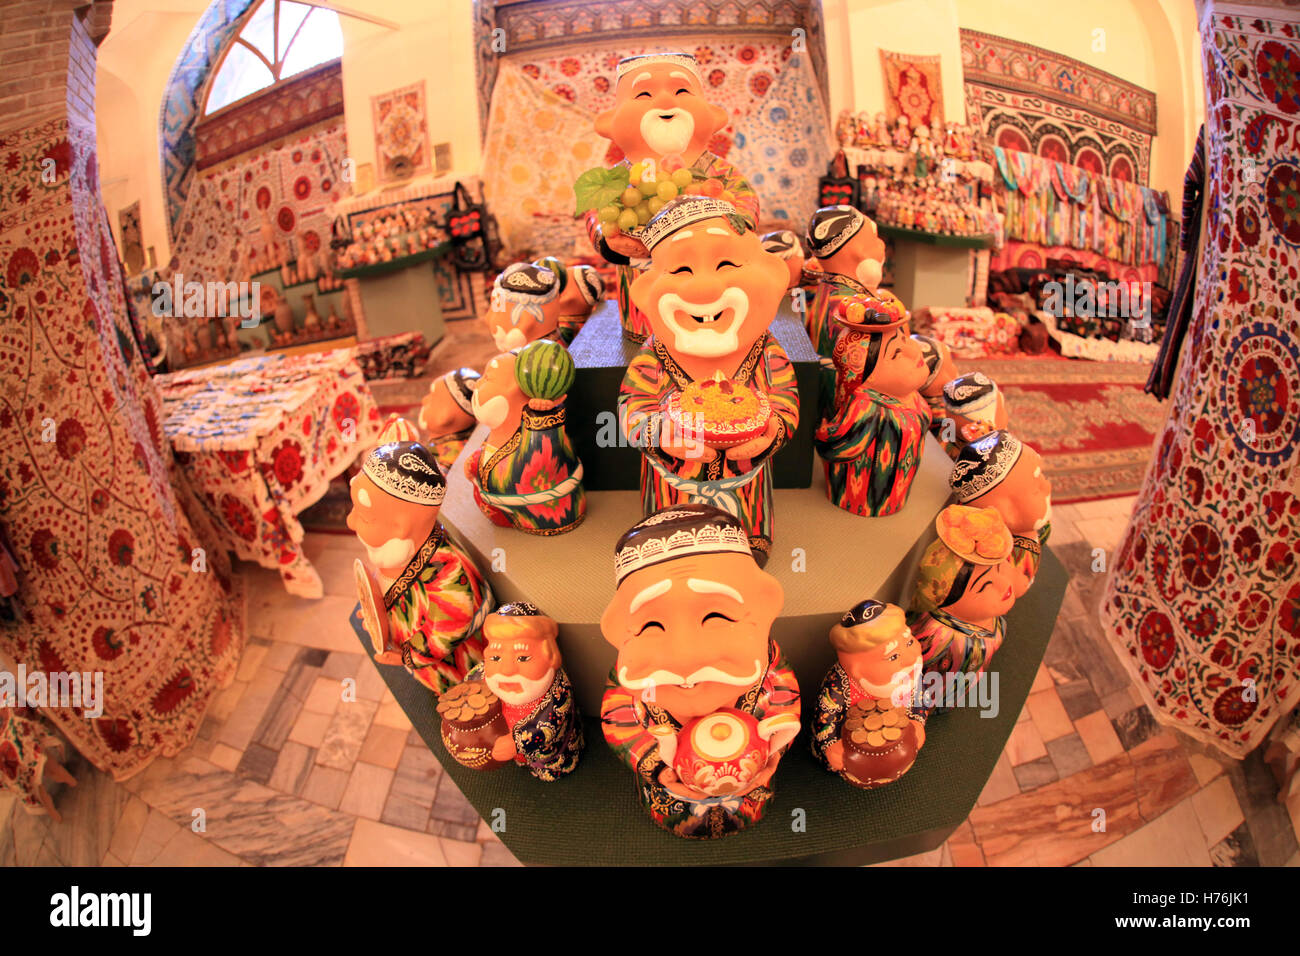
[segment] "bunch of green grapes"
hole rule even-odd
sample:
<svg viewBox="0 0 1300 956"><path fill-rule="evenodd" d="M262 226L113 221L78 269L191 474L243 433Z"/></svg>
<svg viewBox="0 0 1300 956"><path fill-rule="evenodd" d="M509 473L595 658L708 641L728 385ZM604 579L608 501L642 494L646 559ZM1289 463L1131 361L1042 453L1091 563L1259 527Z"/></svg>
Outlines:
<svg viewBox="0 0 1300 956"><path fill-rule="evenodd" d="M624 232L631 232L645 225L668 202L674 199L695 181L690 169L679 168L670 173L656 178L646 174L644 162L632 165L628 186L614 201L600 208L598 214L604 233L611 236Z"/></svg>

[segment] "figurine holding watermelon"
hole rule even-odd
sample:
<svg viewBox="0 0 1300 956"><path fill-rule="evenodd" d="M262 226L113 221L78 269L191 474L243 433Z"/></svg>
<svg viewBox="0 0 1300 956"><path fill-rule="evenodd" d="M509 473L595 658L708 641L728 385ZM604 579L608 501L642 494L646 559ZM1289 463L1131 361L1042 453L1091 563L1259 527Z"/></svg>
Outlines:
<svg viewBox="0 0 1300 956"><path fill-rule="evenodd" d="M582 468L566 430L564 399L575 378L574 362L563 344L545 338L497 356L487 366L471 401L476 420L490 429L482 445L465 463L465 473L473 485L477 505L495 524L538 535L556 535L575 529L586 515L586 497L582 482Z"/></svg>
<svg viewBox="0 0 1300 956"><path fill-rule="evenodd" d="M631 284L638 271L633 265L648 256L642 237L644 227L663 206L682 195L699 195L730 202L753 230L759 215L757 195L737 170L707 149L710 140L727 123L726 111L705 101L697 61L688 54L673 52L626 57L618 63L614 107L596 117L595 129L621 151L625 159L610 170L598 167L587 171L575 182L576 216L583 217L595 251L618 268L618 300L625 337L641 343L650 335L650 324L632 302Z"/></svg>

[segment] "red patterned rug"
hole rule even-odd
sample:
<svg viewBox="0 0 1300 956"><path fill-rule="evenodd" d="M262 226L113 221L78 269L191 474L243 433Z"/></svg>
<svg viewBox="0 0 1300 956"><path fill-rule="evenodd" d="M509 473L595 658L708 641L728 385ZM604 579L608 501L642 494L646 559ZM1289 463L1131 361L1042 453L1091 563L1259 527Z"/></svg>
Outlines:
<svg viewBox="0 0 1300 956"><path fill-rule="evenodd" d="M1142 391L1151 367L1142 363L1100 363L1054 357L1011 359L974 359L957 363L961 371L984 371L1005 391L1011 431L1043 454L1053 486L1053 502L1059 504L1137 494L1151 458L1154 439L1168 412L1168 407Z"/></svg>

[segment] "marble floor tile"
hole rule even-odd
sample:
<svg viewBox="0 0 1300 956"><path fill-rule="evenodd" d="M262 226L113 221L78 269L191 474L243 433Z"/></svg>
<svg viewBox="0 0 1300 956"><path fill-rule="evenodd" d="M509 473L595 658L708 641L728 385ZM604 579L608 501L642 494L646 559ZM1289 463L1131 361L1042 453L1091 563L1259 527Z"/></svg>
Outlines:
<svg viewBox="0 0 1300 956"><path fill-rule="evenodd" d="M1158 818L1110 845L1090 853L1095 866L1129 867L1211 866L1212 862L1190 800L1184 800Z"/></svg>
<svg viewBox="0 0 1300 956"><path fill-rule="evenodd" d="M267 783L270 788L283 793L294 794L300 793L315 762L316 749L293 741L287 741L278 753L276 762Z"/></svg>
<svg viewBox="0 0 1300 956"><path fill-rule="evenodd" d="M254 742L261 744L273 750L279 750L287 739L303 707L303 702L296 698L282 685L254 733Z"/></svg>
<svg viewBox="0 0 1300 956"><path fill-rule="evenodd" d="M321 676L314 681L303 705L303 709L312 712L333 715L343 700L344 685L340 679Z"/></svg>
<svg viewBox="0 0 1300 956"><path fill-rule="evenodd" d="M359 700L340 704L325 734L317 754L317 764L349 772L357 760L377 708L374 703Z"/></svg>
<svg viewBox="0 0 1300 956"><path fill-rule="evenodd" d="M1109 693L1101 702L1101 706L1110 718L1115 719L1128 712L1141 703L1130 686L1122 690Z"/></svg>
<svg viewBox="0 0 1300 956"><path fill-rule="evenodd" d="M398 702L389 695L383 700L375 717L375 722L383 726L400 730L408 733L412 728L410 721Z"/></svg>
<svg viewBox="0 0 1300 956"><path fill-rule="evenodd" d="M299 794L304 800L321 805L327 808L337 810L349 779L349 772L326 767L316 764L311 768Z"/></svg>
<svg viewBox="0 0 1300 956"><path fill-rule="evenodd" d="M933 850L914 855L872 864L872 866L889 868L900 867L931 867L938 866L943 853L943 845Z"/></svg>
<svg viewBox="0 0 1300 956"><path fill-rule="evenodd" d="M440 838L431 835L418 833L366 819L357 819L344 862L344 866L447 866L448 862Z"/></svg>
<svg viewBox="0 0 1300 956"><path fill-rule="evenodd" d="M432 807L432 818L446 822L460 824L476 828L480 818L478 813L459 789L451 777L444 775L439 784L438 791ZM510 825L507 819L506 826Z"/></svg>
<svg viewBox="0 0 1300 956"><path fill-rule="evenodd" d="M340 812L377 821L382 817L394 774L393 770L362 762L357 762L351 772L350 777L339 806Z"/></svg>
<svg viewBox="0 0 1300 956"><path fill-rule="evenodd" d="M440 763L423 743L413 745L408 744L398 765L391 793L431 808L436 797L444 772Z"/></svg>
<svg viewBox="0 0 1300 956"><path fill-rule="evenodd" d="M267 655L263 662L264 668L283 672L291 665L297 656L299 649L297 645L274 641L269 644Z"/></svg>
<svg viewBox="0 0 1300 956"><path fill-rule="evenodd" d="M149 806L137 796L131 795L128 799L125 807L112 832L109 847L106 855L112 855L125 862L132 858L150 812Z"/></svg>
<svg viewBox="0 0 1300 956"><path fill-rule="evenodd" d="M1067 736L1048 741L1046 745L1049 756L1060 778L1063 779L1092 766L1092 760L1077 733L1072 732Z"/></svg>
<svg viewBox="0 0 1300 956"><path fill-rule="evenodd" d="M1101 764L1124 752L1124 748L1115 732L1111 722L1104 711L1099 710L1075 720L1075 728L1094 764Z"/></svg>
<svg viewBox="0 0 1300 956"><path fill-rule="evenodd" d="M987 806L1020 793L1020 787L1006 751L1000 756L990 777L977 800L979 806Z"/></svg>
<svg viewBox="0 0 1300 956"><path fill-rule="evenodd" d="M332 720L332 715L311 712L304 709L299 714L298 718L290 732L288 739L314 749L319 747Z"/></svg>
<svg viewBox="0 0 1300 956"><path fill-rule="evenodd" d="M426 827L427 832L440 837L460 842L472 841L477 833L474 825L450 822L439 819L435 817L431 817Z"/></svg>
<svg viewBox="0 0 1300 956"><path fill-rule="evenodd" d="M479 866L484 867L519 867L523 864L500 842L482 844L482 854Z"/></svg>
<svg viewBox="0 0 1300 956"><path fill-rule="evenodd" d="M70 866L97 866L109 848L114 830L130 799L130 793L108 775L97 770L78 754L73 753L66 762L66 767L78 781L75 787L51 788L51 794L62 817L63 823L50 825L46 843L61 863Z"/></svg>
<svg viewBox="0 0 1300 956"><path fill-rule="evenodd" d="M1209 847L1209 854L1213 865L1217 867L1259 866L1258 855L1248 826L1243 822L1219 842Z"/></svg>
<svg viewBox="0 0 1300 956"><path fill-rule="evenodd" d="M312 648L349 653L355 653L359 644L348 622L351 613L357 602L354 595L343 596L327 594L323 597L312 601L295 598L286 594L284 599L262 611L268 632L264 635L278 641ZM325 620L338 622L340 626L322 627L320 622Z"/></svg>
<svg viewBox="0 0 1300 956"><path fill-rule="evenodd" d="M247 644L241 658L239 668L236 674L236 680L249 682L261 668L269 650L269 644Z"/></svg>
<svg viewBox="0 0 1300 956"><path fill-rule="evenodd" d="M1072 722L1086 715L1103 709L1103 703L1093 690L1091 685L1085 678L1059 684L1056 689L1063 709Z"/></svg>
<svg viewBox="0 0 1300 956"><path fill-rule="evenodd" d="M1157 723L1146 706L1138 706L1112 720L1117 736L1126 751L1130 751L1156 733L1158 729Z"/></svg>
<svg viewBox="0 0 1300 956"><path fill-rule="evenodd" d="M1047 689L1030 693L1026 705L1044 742L1050 741L1074 733L1074 727L1062 704L1055 688L1049 683Z"/></svg>
<svg viewBox="0 0 1300 956"><path fill-rule="evenodd" d="M393 791L391 786L379 822L423 832L428 830L432 803L423 803Z"/></svg>
<svg viewBox="0 0 1300 956"><path fill-rule="evenodd" d="M254 781L241 779L206 762L188 758L169 779L147 784L139 795L171 821L182 822L188 829L195 807L204 809L206 828L204 838L229 853L255 865L339 865L346 853L355 818L293 796L276 792ZM144 845L149 823L140 840Z"/></svg>
<svg viewBox="0 0 1300 956"><path fill-rule="evenodd" d="M235 771L242 758L242 752L222 743L216 743L210 752L207 759L213 764L231 772Z"/></svg>
<svg viewBox="0 0 1300 956"><path fill-rule="evenodd" d="M1004 751L1013 767L1045 757L1047 753L1042 738L1032 719L1015 725Z"/></svg>
<svg viewBox="0 0 1300 956"><path fill-rule="evenodd" d="M1128 755L1134 770L1135 786L1140 813L1147 822L1166 812L1169 808L1193 795L1199 789L1194 774L1176 735L1166 732L1157 735L1134 748Z"/></svg>
<svg viewBox="0 0 1300 956"><path fill-rule="evenodd" d="M1188 757L1199 784L1203 786L1223 774L1223 766L1217 759L1198 753L1190 753Z"/></svg>
<svg viewBox="0 0 1300 956"><path fill-rule="evenodd" d="M945 843L945 847L953 867L984 867L988 865L976 840L973 829L968 821L964 821L954 832Z"/></svg>
<svg viewBox="0 0 1300 956"><path fill-rule="evenodd" d="M1058 771L1049 756L1045 756L1039 759L1018 765L1013 768L1021 792L1031 791L1056 781L1059 777Z"/></svg>
<svg viewBox="0 0 1300 956"><path fill-rule="evenodd" d="M266 784L270 779L275 769L279 754L263 745L254 743L246 749L235 772L238 777L262 784Z"/></svg>
<svg viewBox="0 0 1300 956"><path fill-rule="evenodd" d="M363 653L345 653L336 651L330 653L325 663L321 669L322 676L342 680L346 678L356 678L361 667L367 663Z"/></svg>
<svg viewBox="0 0 1300 956"><path fill-rule="evenodd" d="M1192 803L1203 832L1207 846L1212 847L1245 823L1245 818L1229 779L1221 776L1192 796Z"/></svg>
<svg viewBox="0 0 1300 956"><path fill-rule="evenodd" d="M361 750L359 759L366 762L391 769L396 769L405 750L408 733L398 729L382 725L376 722L371 727Z"/></svg>
<svg viewBox="0 0 1300 956"><path fill-rule="evenodd" d="M127 861L128 865L153 865L163 848L182 830L181 826L160 810L151 807L133 852Z"/></svg>
<svg viewBox="0 0 1300 956"><path fill-rule="evenodd" d="M358 699L379 702L389 695L388 687L381 674L381 669L388 665L376 665L371 658L367 657L356 673L356 695Z"/></svg>
<svg viewBox="0 0 1300 956"><path fill-rule="evenodd" d="M188 829L181 828L160 850L150 864L156 866L238 867L242 861L234 855L224 850Z"/></svg>
<svg viewBox="0 0 1300 956"><path fill-rule="evenodd" d="M248 685L237 706L226 720L216 741L241 751L245 750L252 741L264 715L278 693L281 675L274 671L264 669L258 673Z"/></svg>
<svg viewBox="0 0 1300 956"><path fill-rule="evenodd" d="M1030 689L1030 695L1049 690L1054 686L1054 682L1048 669L1045 665L1040 665L1035 675L1035 678Z"/></svg>
<svg viewBox="0 0 1300 956"><path fill-rule="evenodd" d="M476 867L480 865L482 854L482 847L474 842L467 842L445 838L441 838L440 841L448 866L455 867Z"/></svg>
<svg viewBox="0 0 1300 956"><path fill-rule="evenodd" d="M248 686L247 682L237 680L230 685L220 691L213 697L212 702L209 706L206 717L217 722L223 722L227 720L238 704Z"/></svg>

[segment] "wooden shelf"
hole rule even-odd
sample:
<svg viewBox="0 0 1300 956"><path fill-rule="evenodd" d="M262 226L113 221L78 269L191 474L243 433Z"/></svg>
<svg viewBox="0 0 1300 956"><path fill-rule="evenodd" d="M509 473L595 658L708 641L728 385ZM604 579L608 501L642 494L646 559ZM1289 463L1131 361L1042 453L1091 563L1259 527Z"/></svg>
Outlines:
<svg viewBox="0 0 1300 956"><path fill-rule="evenodd" d="M928 232L879 223L877 229L879 234L886 237L913 241L942 247L976 249L988 248L993 243L993 236L986 234L971 236L965 236Z"/></svg>

